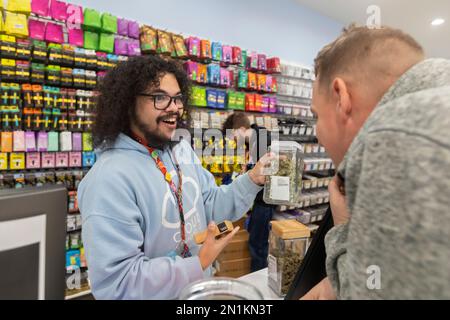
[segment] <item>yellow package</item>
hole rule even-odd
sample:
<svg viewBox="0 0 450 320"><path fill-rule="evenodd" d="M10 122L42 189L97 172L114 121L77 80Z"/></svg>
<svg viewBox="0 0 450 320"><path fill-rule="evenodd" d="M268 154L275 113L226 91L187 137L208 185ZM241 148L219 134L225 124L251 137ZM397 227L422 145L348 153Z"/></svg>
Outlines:
<svg viewBox="0 0 450 320"><path fill-rule="evenodd" d="M25 153L11 153L10 156L10 169L13 170L20 170L25 169Z"/></svg>
<svg viewBox="0 0 450 320"><path fill-rule="evenodd" d="M31 1L29 0L8 0L7 5L7 10L12 12L23 13L27 14L31 13Z"/></svg>
<svg viewBox="0 0 450 320"><path fill-rule="evenodd" d="M6 153L0 153L0 170L7 170L8 168L8 154Z"/></svg>
<svg viewBox="0 0 450 320"><path fill-rule="evenodd" d="M4 31L4 24L3 13L4 12L0 11L0 33L3 33ZM2 1L0 1L0 8L1 10Z"/></svg>
<svg viewBox="0 0 450 320"><path fill-rule="evenodd" d="M26 15L9 12L5 12L5 31L7 34L19 37L28 37L28 26L27 19Z"/></svg>

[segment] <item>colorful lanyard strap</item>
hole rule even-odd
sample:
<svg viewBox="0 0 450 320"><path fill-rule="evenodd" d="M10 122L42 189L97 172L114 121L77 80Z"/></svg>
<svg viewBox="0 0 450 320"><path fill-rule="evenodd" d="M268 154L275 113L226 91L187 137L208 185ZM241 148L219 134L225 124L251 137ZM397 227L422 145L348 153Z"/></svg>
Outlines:
<svg viewBox="0 0 450 320"><path fill-rule="evenodd" d="M174 183L171 175L162 161L159 156L157 150L149 146L146 140L142 138L135 134L133 134L133 138L139 143L143 145L148 151L152 159L155 161L156 165L163 175L171 190L176 200L178 205L180 222L181 236L181 246L179 254L182 258L190 257L191 255L189 248L186 243L186 239L185 224L183 204L182 193L182 176L181 172L180 167L174 155L172 153L172 157L175 163L175 166L179 182L178 187Z"/></svg>

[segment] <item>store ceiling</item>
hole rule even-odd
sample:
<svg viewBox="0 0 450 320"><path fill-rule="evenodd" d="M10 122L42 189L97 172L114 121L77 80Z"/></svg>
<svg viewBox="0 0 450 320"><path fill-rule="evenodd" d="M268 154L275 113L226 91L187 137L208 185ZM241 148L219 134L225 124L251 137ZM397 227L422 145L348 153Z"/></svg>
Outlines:
<svg viewBox="0 0 450 320"><path fill-rule="evenodd" d="M360 24L365 24L368 18L366 11L369 5L378 5L381 10L381 24L399 28L415 37L424 47L429 57L442 57L450 59L450 0L430 0L426 1L420 0L294 0L300 4L306 6L323 14L347 25L352 22L356 22ZM446 19L445 24L435 27L430 24L436 18L441 18Z"/></svg>

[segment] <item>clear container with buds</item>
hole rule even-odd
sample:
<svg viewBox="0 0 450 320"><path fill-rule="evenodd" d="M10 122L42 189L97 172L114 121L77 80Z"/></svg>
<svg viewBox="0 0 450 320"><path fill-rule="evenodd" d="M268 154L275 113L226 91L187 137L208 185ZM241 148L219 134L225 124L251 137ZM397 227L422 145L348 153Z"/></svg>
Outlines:
<svg viewBox="0 0 450 320"><path fill-rule="evenodd" d="M288 219L290 220L271 221L271 230L269 238L268 275L268 283L271 289L280 296L286 295L303 260L309 244L310 236L310 229L296 220Z"/></svg>
<svg viewBox="0 0 450 320"><path fill-rule="evenodd" d="M266 174L267 174L264 191L264 201L269 204L282 205L295 205L301 193L302 187L302 183L303 161L302 157L303 149L301 145L293 141L276 141L278 142L273 142L268 151L275 153L277 159L272 162L270 168L267 168Z"/></svg>

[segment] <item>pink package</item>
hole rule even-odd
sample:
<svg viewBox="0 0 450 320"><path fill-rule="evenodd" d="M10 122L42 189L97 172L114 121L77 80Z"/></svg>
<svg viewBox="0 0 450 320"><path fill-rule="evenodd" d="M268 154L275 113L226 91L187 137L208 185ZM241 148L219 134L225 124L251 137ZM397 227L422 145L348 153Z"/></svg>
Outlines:
<svg viewBox="0 0 450 320"><path fill-rule="evenodd" d="M266 78L266 87L265 91L267 92L271 92L272 90L272 77L271 75L267 75Z"/></svg>
<svg viewBox="0 0 450 320"><path fill-rule="evenodd" d="M224 68L220 68L220 85L222 86L226 86L226 87L230 86L230 78L229 80L230 74L228 70Z"/></svg>
<svg viewBox="0 0 450 320"><path fill-rule="evenodd" d="M50 0L50 13L52 18L59 21L66 21L67 19L67 4L64 2L57 0Z"/></svg>
<svg viewBox="0 0 450 320"><path fill-rule="evenodd" d="M125 19L119 18L118 19L118 34L121 35L126 36L128 35L128 31L129 21Z"/></svg>
<svg viewBox="0 0 450 320"><path fill-rule="evenodd" d="M43 41L45 38L46 25L45 22L40 21L33 19L29 19L28 25L30 38Z"/></svg>
<svg viewBox="0 0 450 320"><path fill-rule="evenodd" d="M69 167L81 167L82 165L82 156L81 152L70 152L69 155Z"/></svg>
<svg viewBox="0 0 450 320"><path fill-rule="evenodd" d="M192 61L189 61L185 63L186 74L187 72L189 79L194 80L192 81L197 81L198 73L198 65L197 63Z"/></svg>
<svg viewBox="0 0 450 320"><path fill-rule="evenodd" d="M223 45L222 48L222 61L228 63L232 63L232 47L227 45Z"/></svg>
<svg viewBox="0 0 450 320"><path fill-rule="evenodd" d="M49 12L49 0L32 0L31 3L31 12L41 16L48 16Z"/></svg>
<svg viewBox="0 0 450 320"><path fill-rule="evenodd" d="M42 152L41 163L42 163L41 167L44 168L54 168L55 166L55 154L53 153Z"/></svg>
<svg viewBox="0 0 450 320"><path fill-rule="evenodd" d="M186 44L188 51L188 55L194 57L200 57L201 52L200 47L200 39L196 37L190 37L186 39Z"/></svg>
<svg viewBox="0 0 450 320"><path fill-rule="evenodd" d="M69 166L69 154L66 152L58 152L55 157L56 159L56 161L55 166L58 168L64 168Z"/></svg>
<svg viewBox="0 0 450 320"><path fill-rule="evenodd" d="M258 70L265 71L267 71L267 58L265 54L258 54Z"/></svg>
<svg viewBox="0 0 450 320"><path fill-rule="evenodd" d="M41 159L40 154L41 153L37 152L26 153L26 168L29 169L39 169L41 166Z"/></svg>
<svg viewBox="0 0 450 320"><path fill-rule="evenodd" d="M47 151L48 145L48 136L47 132L40 132L38 133L37 144L37 151L42 152L43 150L43 152Z"/></svg>
<svg viewBox="0 0 450 320"><path fill-rule="evenodd" d="M45 36L45 40L50 42L59 43L63 43L64 41L63 29L61 25L58 25L54 23L48 22L46 26Z"/></svg>
<svg viewBox="0 0 450 320"><path fill-rule="evenodd" d="M13 151L16 152L24 152L25 150L25 132L23 131L14 131L13 134Z"/></svg>
<svg viewBox="0 0 450 320"><path fill-rule="evenodd" d="M268 97L264 96L262 102L261 112L269 113L267 112L269 112L270 104L270 97Z"/></svg>
<svg viewBox="0 0 450 320"><path fill-rule="evenodd" d="M141 55L140 42L141 41L134 39L128 40L128 44L127 42L128 47L127 51L129 56L139 56Z"/></svg>
<svg viewBox="0 0 450 320"><path fill-rule="evenodd" d="M128 24L128 35L130 38L139 39L140 35L140 30L139 25L137 22L133 21L129 21Z"/></svg>
<svg viewBox="0 0 450 320"><path fill-rule="evenodd" d="M269 108L269 112L274 113L276 113L277 109L277 98L275 97L271 97L270 99Z"/></svg>
<svg viewBox="0 0 450 320"><path fill-rule="evenodd" d="M72 4L67 4L67 27L70 29L81 29L82 25L83 25L84 19L83 8L80 6Z"/></svg>
<svg viewBox="0 0 450 320"><path fill-rule="evenodd" d="M118 55L128 55L128 42L126 39L116 38L115 41L114 53Z"/></svg>
<svg viewBox="0 0 450 320"><path fill-rule="evenodd" d="M68 27L68 38L69 44L80 47L83 47L84 45L84 34L82 29L76 29L78 28L69 29Z"/></svg>
<svg viewBox="0 0 450 320"><path fill-rule="evenodd" d="M36 139L35 132L31 131L27 131L25 134L25 144L26 152L35 152L36 150Z"/></svg>

